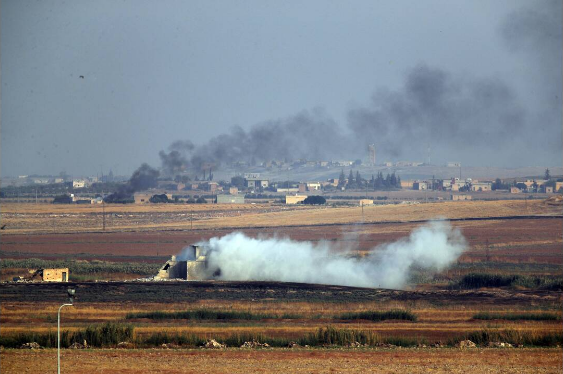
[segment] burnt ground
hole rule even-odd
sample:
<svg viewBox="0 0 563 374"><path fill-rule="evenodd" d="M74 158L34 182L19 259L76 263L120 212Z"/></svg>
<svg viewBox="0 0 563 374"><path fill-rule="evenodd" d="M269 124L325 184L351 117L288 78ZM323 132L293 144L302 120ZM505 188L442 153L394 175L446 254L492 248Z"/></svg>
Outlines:
<svg viewBox="0 0 563 374"><path fill-rule="evenodd" d="M66 298L66 287L76 287L77 302L82 303L158 303L188 303L203 300L248 301L264 302L277 301L297 302L301 301L312 302L336 302L340 303L373 301L378 302L400 301L405 302L422 302L437 306L456 305L499 306L516 304L523 307L546 306L560 305L563 301L563 293L558 291L493 289L483 290L452 290L408 291L294 283L270 282L181 281L171 282L98 282L70 283L5 283L0 285L0 303L43 302L64 302Z"/></svg>

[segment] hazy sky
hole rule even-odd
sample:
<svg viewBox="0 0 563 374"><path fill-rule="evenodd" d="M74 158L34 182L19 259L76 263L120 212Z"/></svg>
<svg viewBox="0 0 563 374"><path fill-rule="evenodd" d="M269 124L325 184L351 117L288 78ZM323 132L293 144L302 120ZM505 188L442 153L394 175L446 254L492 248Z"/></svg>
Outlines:
<svg viewBox="0 0 563 374"><path fill-rule="evenodd" d="M344 131L365 131L377 139L379 128L370 125L381 109L385 114L388 139L400 139L404 153L382 153L382 157L424 161L423 147L410 144L405 134L412 134L412 125L404 125L404 115L382 101L410 105L409 87L423 73L437 78L445 71L448 92L468 91L447 105L459 108L447 115L409 110L410 117L424 116L429 127L439 119L450 122L459 116L465 130L484 119L471 113L483 113L483 104L473 96L492 84L500 110L485 117L507 119L501 129L493 131L495 140L463 147L467 133L456 131L447 137L432 137L433 162L461 161L466 164L509 166L531 165L562 166L561 79L561 0L453 1L261 1L49 1L3 0L1 4L1 176L41 173L95 174L102 169L128 175L143 162L159 166L158 152L180 138L200 145L238 125L246 130L264 121L286 119L299 113L320 111ZM504 140L495 152L488 152L498 138ZM477 137L488 134L481 129ZM507 123L519 123L512 129ZM416 132L410 141L417 142Z"/></svg>

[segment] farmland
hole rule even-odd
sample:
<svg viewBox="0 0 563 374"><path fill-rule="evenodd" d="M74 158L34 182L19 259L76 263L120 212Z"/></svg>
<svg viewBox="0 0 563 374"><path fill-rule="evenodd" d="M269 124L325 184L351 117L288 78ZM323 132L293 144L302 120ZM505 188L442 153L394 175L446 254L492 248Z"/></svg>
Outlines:
<svg viewBox="0 0 563 374"><path fill-rule="evenodd" d="M75 306L64 310L62 322L68 336L107 322L135 328L127 349L109 351L105 345L89 350L64 350L63 365L69 372L144 372L148 370L178 372L257 372L328 372L334 369L349 372L365 372L376 366L382 373L403 370L410 372L466 372L561 372L561 326L563 251L561 207L549 206L540 201L476 201L364 207L363 219L360 207L288 207L274 204L225 206L203 205L187 209L186 205L107 206L106 231L100 230L100 206L3 205L1 222L8 224L2 235L2 280L27 273L29 267L68 265L78 297ZM189 244L238 231L250 236L286 236L298 241L327 242L360 258L379 246L404 238L424 221L445 216L463 233L468 246L453 266L439 273L414 269L406 290L395 290L271 282L137 282L125 281L153 274L163 262ZM56 310L65 299L66 284L4 283L0 285L2 341L7 348L18 339L44 339L56 326ZM2 368L10 372L25 372L29 366L52 368L53 350L26 351L9 348L2 350ZM343 336L353 335L370 343L359 347L344 339L336 345L313 339L316 334L327 329ZM210 338L230 343L228 348L217 351L204 350L198 346ZM268 342L274 349L242 349L237 342L249 340ZM461 350L455 347L464 339L474 339L478 348ZM511 349L493 348L500 341L516 347ZM71 357L85 363L79 367L68 366ZM301 343L299 348L282 348L293 342Z"/></svg>

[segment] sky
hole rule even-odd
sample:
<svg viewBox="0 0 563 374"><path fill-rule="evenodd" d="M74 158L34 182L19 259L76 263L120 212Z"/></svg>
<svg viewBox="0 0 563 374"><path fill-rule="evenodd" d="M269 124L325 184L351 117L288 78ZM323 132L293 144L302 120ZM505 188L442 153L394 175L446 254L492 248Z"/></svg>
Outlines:
<svg viewBox="0 0 563 374"><path fill-rule="evenodd" d="M410 0L388 1L145 1L51 1L3 0L0 6L1 175L56 174L90 175L102 172L128 175L143 162L160 167L159 151L171 151L170 145L179 140L192 142L195 146L181 150L189 160L208 158L215 162L225 162L249 153L261 159L298 156L337 159L367 158L367 144L376 144L378 161L395 160L430 161L437 164L454 161L474 166L563 166L561 104L562 77L561 0L507 1Z"/></svg>

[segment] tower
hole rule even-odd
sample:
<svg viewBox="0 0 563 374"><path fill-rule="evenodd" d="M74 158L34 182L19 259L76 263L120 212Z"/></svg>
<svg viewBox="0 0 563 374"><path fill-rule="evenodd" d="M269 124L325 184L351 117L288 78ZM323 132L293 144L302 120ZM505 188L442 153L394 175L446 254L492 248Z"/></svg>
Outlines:
<svg viewBox="0 0 563 374"><path fill-rule="evenodd" d="M376 151L375 146L376 145L372 144L368 146L369 157L369 161L370 165L375 166L376 162Z"/></svg>

